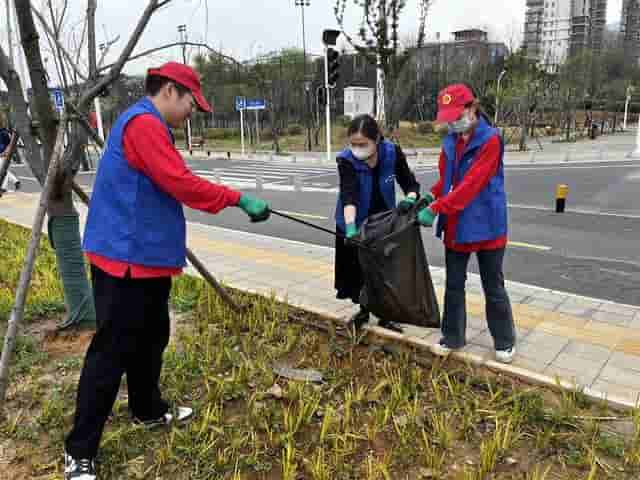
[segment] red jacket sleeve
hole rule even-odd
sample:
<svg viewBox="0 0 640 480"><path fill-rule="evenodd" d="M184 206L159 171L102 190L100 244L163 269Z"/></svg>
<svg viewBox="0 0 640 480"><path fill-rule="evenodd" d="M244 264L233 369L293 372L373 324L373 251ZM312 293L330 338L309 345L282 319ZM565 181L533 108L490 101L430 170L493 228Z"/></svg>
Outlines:
<svg viewBox="0 0 640 480"><path fill-rule="evenodd" d="M500 164L501 150L500 138L496 135L489 140L479 151L473 164L460 183L456 185L454 189L431 204L431 209L436 213L441 213L448 215L458 213L466 208L488 184L492 177L496 175Z"/></svg>
<svg viewBox="0 0 640 480"><path fill-rule="evenodd" d="M131 167L145 174L162 190L180 202L192 208L215 214L227 207L237 205L241 195L238 191L208 181L192 173L185 163L179 152L175 148L164 126L158 119L151 115L140 115L130 121L125 130L123 141L124 154Z"/></svg>
<svg viewBox="0 0 640 480"><path fill-rule="evenodd" d="M446 168L446 156L442 150L439 157L439 180L432 186L431 191L432 194L435 199L439 199L443 195L442 188L443 190L445 172Z"/></svg>

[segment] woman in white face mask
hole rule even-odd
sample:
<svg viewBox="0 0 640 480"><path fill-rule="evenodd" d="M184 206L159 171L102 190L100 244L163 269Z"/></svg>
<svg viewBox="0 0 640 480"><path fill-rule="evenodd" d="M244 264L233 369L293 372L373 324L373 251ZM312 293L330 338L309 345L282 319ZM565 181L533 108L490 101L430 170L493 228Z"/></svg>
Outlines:
<svg viewBox="0 0 640 480"><path fill-rule="evenodd" d="M335 216L338 231L349 239L357 235L358 229L367 217L396 207L395 186L396 180L405 194L405 198L397 207L406 211L418 200L420 187L408 165L406 158L400 147L384 139L377 123L370 115L362 115L355 118L348 129L349 147L342 151L337 158L340 181L340 188ZM347 243L344 239L337 237L335 259L335 286L338 299L351 299L353 303L359 304L363 280L356 247ZM352 317L351 322L357 329L369 320L369 312L361 306L360 311ZM401 332L399 327L382 319L380 325Z"/></svg>
<svg viewBox="0 0 640 480"><path fill-rule="evenodd" d="M511 362L515 353L516 334L511 306L504 282L503 263L507 241L507 199L505 191L503 158L504 145L499 132L481 111L478 101L468 85L456 84L443 89L438 98L438 122L448 124L449 134L444 140L439 165L440 179L432 188L429 197L434 202L417 214L420 224L430 227L438 214L437 236L444 235L446 270L445 306L442 322L442 340L432 348L435 354L445 356L466 344L465 286L468 262L472 253L476 253L486 302L486 317L494 343L497 360L506 363Z"/></svg>

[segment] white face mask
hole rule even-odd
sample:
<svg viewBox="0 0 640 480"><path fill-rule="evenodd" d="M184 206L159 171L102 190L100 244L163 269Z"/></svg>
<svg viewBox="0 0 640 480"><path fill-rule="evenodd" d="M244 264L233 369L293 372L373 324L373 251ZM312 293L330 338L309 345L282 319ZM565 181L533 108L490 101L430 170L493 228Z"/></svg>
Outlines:
<svg viewBox="0 0 640 480"><path fill-rule="evenodd" d="M460 119L454 122L449 123L449 131L453 133L463 134L468 132L474 125L475 122L470 117L468 113L465 113Z"/></svg>
<svg viewBox="0 0 640 480"><path fill-rule="evenodd" d="M357 147L351 146L351 150L355 158L361 161L366 161L370 159L376 152L376 145L374 144L367 147Z"/></svg>

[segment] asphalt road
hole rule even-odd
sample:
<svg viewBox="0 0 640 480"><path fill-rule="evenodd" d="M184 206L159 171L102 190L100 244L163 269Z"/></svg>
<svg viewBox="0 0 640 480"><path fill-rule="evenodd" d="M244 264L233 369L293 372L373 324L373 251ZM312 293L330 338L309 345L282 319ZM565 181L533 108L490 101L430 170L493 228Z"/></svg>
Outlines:
<svg viewBox="0 0 640 480"><path fill-rule="evenodd" d="M507 166L506 173L510 207L510 244L505 263L505 274L508 279L563 291L640 306L640 261L638 254L640 243L640 162L619 161L615 162L580 164L565 163L538 165L527 164ZM327 166L295 164L281 165L211 160L191 161L192 169L209 178L221 178L223 182L235 182L268 201L273 209L301 215L303 219L328 228L334 228L332 217L335 206L337 177L334 170ZM216 216L188 209L187 217L191 221L321 245L332 245L334 240L331 236L285 219L275 217L263 224L250 224L243 213L236 209L229 209ZM423 229L430 264L442 266L444 262L442 243L428 229ZM568 212L561 214L554 213L554 192L558 183L569 185ZM435 167L424 166L417 169L419 182L428 189L436 180ZM24 189L30 192L39 190L26 169L16 168L13 172L24 177ZM315 191L294 192L290 175L297 175ZM256 174L263 175L266 189L259 193L253 192ZM78 181L89 188L94 175L81 174ZM472 260L470 268L477 273L477 264Z"/></svg>

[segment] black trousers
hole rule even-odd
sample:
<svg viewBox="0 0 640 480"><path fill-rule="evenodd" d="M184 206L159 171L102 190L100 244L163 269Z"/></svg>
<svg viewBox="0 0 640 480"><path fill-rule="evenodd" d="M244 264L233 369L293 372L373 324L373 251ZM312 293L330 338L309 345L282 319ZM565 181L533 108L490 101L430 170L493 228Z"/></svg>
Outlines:
<svg viewBox="0 0 640 480"><path fill-rule="evenodd" d="M168 404L161 398L159 383L163 353L168 343L170 334L170 323L168 303L171 286L171 277L146 279L116 278L92 265L92 281L97 320L97 330L86 354L78 388L74 425L65 442L67 453L76 458L95 458L106 421L111 411L118 392L123 374L127 375L129 409L134 417L142 421L160 418L168 411Z"/></svg>
<svg viewBox="0 0 640 480"><path fill-rule="evenodd" d="M360 293L364 284L362 271L358 257L358 247L347 244L343 238L336 237L335 246L335 251L334 284L336 291L336 297L339 299L350 299L354 304L359 304L360 298ZM338 232L345 234L337 228Z"/></svg>

